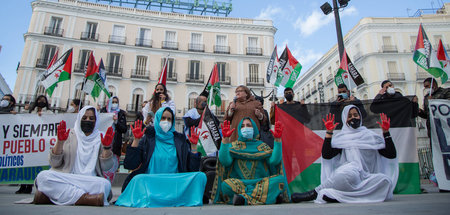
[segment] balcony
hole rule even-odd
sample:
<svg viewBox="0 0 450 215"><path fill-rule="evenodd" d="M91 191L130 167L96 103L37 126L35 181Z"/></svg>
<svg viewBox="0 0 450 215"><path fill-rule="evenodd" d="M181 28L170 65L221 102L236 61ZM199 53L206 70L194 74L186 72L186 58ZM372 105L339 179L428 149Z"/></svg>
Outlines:
<svg viewBox="0 0 450 215"><path fill-rule="evenodd" d="M204 52L204 44L200 44L190 43L188 45L188 51L199 52Z"/></svg>
<svg viewBox="0 0 450 215"><path fill-rule="evenodd" d="M317 87L313 87L311 91L311 94L313 94L317 92Z"/></svg>
<svg viewBox="0 0 450 215"><path fill-rule="evenodd" d="M262 54L262 48L248 47L246 49L246 54L249 55L254 55L261 56Z"/></svg>
<svg viewBox="0 0 450 215"><path fill-rule="evenodd" d="M138 113L136 112L141 111L142 108L140 104L139 105L133 104L127 104L126 111L130 113Z"/></svg>
<svg viewBox="0 0 450 215"><path fill-rule="evenodd" d="M64 30L60 28L46 27L45 26L44 33L46 35L57 36L62 37Z"/></svg>
<svg viewBox="0 0 450 215"><path fill-rule="evenodd" d="M164 49L178 50L178 42L166 41L162 41L162 46L160 46Z"/></svg>
<svg viewBox="0 0 450 215"><path fill-rule="evenodd" d="M147 80L150 80L149 73L150 73L149 70L137 69L132 69L131 74L131 78Z"/></svg>
<svg viewBox="0 0 450 215"><path fill-rule="evenodd" d="M231 47L227 46L214 45L214 53L223 54L230 54L230 48Z"/></svg>
<svg viewBox="0 0 450 215"><path fill-rule="evenodd" d="M387 76L388 74L388 79L392 81L404 81L405 79L405 74L403 73L388 73Z"/></svg>
<svg viewBox="0 0 450 215"><path fill-rule="evenodd" d="M78 63L76 63L75 66L74 71L73 69L74 73L85 73L85 72L87 65Z"/></svg>
<svg viewBox="0 0 450 215"><path fill-rule="evenodd" d="M118 77L122 77L123 68L117 67L108 67L104 68L106 69L106 75L109 76Z"/></svg>
<svg viewBox="0 0 450 215"><path fill-rule="evenodd" d="M308 90L306 93L306 98L309 98L311 95L310 91Z"/></svg>
<svg viewBox="0 0 450 215"><path fill-rule="evenodd" d="M188 74L190 73L186 74L186 82L197 83L204 83L204 75L202 74L197 75L193 74Z"/></svg>
<svg viewBox="0 0 450 215"><path fill-rule="evenodd" d="M330 73L327 77L326 82L328 84L329 84L333 81L333 77Z"/></svg>
<svg viewBox="0 0 450 215"><path fill-rule="evenodd" d="M126 37L122 36L110 35L109 38L108 42L111 43L125 45L126 41Z"/></svg>
<svg viewBox="0 0 450 215"><path fill-rule="evenodd" d="M425 80L427 78L431 77L431 74L430 74L426 72L420 72L416 73L416 76L417 80Z"/></svg>
<svg viewBox="0 0 450 215"><path fill-rule="evenodd" d="M135 46L146 47L147 47L151 48L152 46L152 42L154 41L150 40L141 38L136 38Z"/></svg>
<svg viewBox="0 0 450 215"><path fill-rule="evenodd" d="M231 83L231 78L230 76L226 76L222 78L219 78L220 85L230 85Z"/></svg>
<svg viewBox="0 0 450 215"><path fill-rule="evenodd" d="M264 86L264 79L262 78L246 78L246 85L249 86Z"/></svg>
<svg viewBox="0 0 450 215"><path fill-rule="evenodd" d="M385 53L397 53L398 51L397 46L395 45L383 45L382 48L382 52Z"/></svg>
<svg viewBox="0 0 450 215"><path fill-rule="evenodd" d="M99 34L98 34L91 32L82 32L81 35L80 39L83 40L94 41L98 41L99 39Z"/></svg>
<svg viewBox="0 0 450 215"><path fill-rule="evenodd" d="M48 66L51 60L52 59L44 58L40 58L38 59L37 59L36 63L36 67L39 68L45 68L45 70Z"/></svg>
<svg viewBox="0 0 450 215"><path fill-rule="evenodd" d="M169 71L167 74L167 81L177 82L177 73L173 72L170 73ZM158 73L158 79L161 75L161 72Z"/></svg>

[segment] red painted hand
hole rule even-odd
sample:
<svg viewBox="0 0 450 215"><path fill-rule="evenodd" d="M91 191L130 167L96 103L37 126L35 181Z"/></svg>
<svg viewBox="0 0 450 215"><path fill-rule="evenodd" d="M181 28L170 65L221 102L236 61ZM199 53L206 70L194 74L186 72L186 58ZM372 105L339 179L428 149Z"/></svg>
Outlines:
<svg viewBox="0 0 450 215"><path fill-rule="evenodd" d="M274 130L270 130L274 137L275 138L281 138L283 129L284 127L282 123L278 121L276 122L275 123Z"/></svg>
<svg viewBox="0 0 450 215"><path fill-rule="evenodd" d="M230 122L227 120L225 120L221 126L222 130L223 137L230 137L235 130L234 127L231 131L230 128Z"/></svg>
<svg viewBox="0 0 450 215"><path fill-rule="evenodd" d="M388 118L386 114L382 113L381 112L380 117L382 122L377 122L380 126L382 128L383 132L385 132L389 131L390 125L390 118Z"/></svg>
<svg viewBox="0 0 450 215"><path fill-rule="evenodd" d="M138 121L135 121L134 129L132 125L130 125L131 130L132 130L133 135L135 139L141 139L144 134L146 129L145 127L142 131L142 121L140 120L136 120Z"/></svg>
<svg viewBox="0 0 450 215"><path fill-rule="evenodd" d="M101 136L101 141L103 146L106 147L110 147L112 143L115 132L114 132L112 127L109 127L106 132L104 137L102 133Z"/></svg>
<svg viewBox="0 0 450 215"><path fill-rule="evenodd" d="M67 140L67 139L69 135L70 129L66 130L66 123L63 119L57 127L57 136L59 141L63 141Z"/></svg>
<svg viewBox="0 0 450 215"><path fill-rule="evenodd" d="M325 119L322 119L325 126L328 132L329 131L333 131L339 123L334 123L335 117L335 115L330 113L326 116L326 122Z"/></svg>
<svg viewBox="0 0 450 215"><path fill-rule="evenodd" d="M192 135L188 136L188 138L191 143L196 145L198 142L200 134L200 130L199 132L197 127L196 129L195 126L193 126L190 128L190 132L191 134Z"/></svg>

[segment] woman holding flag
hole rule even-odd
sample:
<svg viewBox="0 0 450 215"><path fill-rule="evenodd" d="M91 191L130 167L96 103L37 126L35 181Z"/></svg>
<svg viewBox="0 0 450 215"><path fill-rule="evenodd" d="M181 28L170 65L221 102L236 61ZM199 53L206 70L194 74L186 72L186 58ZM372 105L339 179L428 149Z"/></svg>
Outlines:
<svg viewBox="0 0 450 215"><path fill-rule="evenodd" d="M197 152L197 145L199 134L193 127L189 140L191 144L188 143L184 135L175 131L175 118L172 109L168 107L162 107L156 112L154 126L149 126L142 130L142 121L139 120L135 122L135 126L131 128L135 139L132 144L127 147L126 156L124 162L125 169L134 170L126 179L122 187L122 193L116 202L116 205L130 207L164 207L187 206L201 206L206 182L206 174L199 172L200 158L200 153Z"/></svg>
<svg viewBox="0 0 450 215"><path fill-rule="evenodd" d="M102 170L109 169L113 166L113 156L111 150L111 146L114 134L112 127L109 127L104 136L98 129L99 117L95 108L91 106L85 106L78 114L73 130L70 129L66 130L66 125L65 121L61 121L57 128L57 134L58 140L54 147L50 152L50 159L49 161L52 169L41 171L36 178L35 183L37 189L35 194L33 203L38 204L48 204L53 203L59 205L84 205L99 206L108 205L108 201L112 198L111 187L111 183L105 179Z"/></svg>

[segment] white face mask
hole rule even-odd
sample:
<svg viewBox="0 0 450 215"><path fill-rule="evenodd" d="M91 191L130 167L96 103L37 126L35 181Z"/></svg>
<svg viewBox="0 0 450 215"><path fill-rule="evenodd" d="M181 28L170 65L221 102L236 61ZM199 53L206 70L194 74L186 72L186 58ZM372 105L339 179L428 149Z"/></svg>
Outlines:
<svg viewBox="0 0 450 215"><path fill-rule="evenodd" d="M161 129L165 132L167 132L171 129L172 125L172 123L168 121L160 121L159 126L160 124Z"/></svg>
<svg viewBox="0 0 450 215"><path fill-rule="evenodd" d="M118 104L117 103L113 103L111 106L112 109L117 109L118 108Z"/></svg>
<svg viewBox="0 0 450 215"><path fill-rule="evenodd" d="M74 113L75 112L75 108L73 106L69 106L69 107L66 112L69 113Z"/></svg>
<svg viewBox="0 0 450 215"><path fill-rule="evenodd" d="M424 95L428 95L433 94L434 90L432 88L430 93L430 88L424 88Z"/></svg>
<svg viewBox="0 0 450 215"><path fill-rule="evenodd" d="M9 101L7 100L1 100L0 105L0 107L7 107L9 105Z"/></svg>
<svg viewBox="0 0 450 215"><path fill-rule="evenodd" d="M390 86L387 90L387 93L390 95L394 95L395 93L395 89L391 87Z"/></svg>
<svg viewBox="0 0 450 215"><path fill-rule="evenodd" d="M254 131L252 127L245 127L241 129L241 133L244 138L249 139L253 139Z"/></svg>

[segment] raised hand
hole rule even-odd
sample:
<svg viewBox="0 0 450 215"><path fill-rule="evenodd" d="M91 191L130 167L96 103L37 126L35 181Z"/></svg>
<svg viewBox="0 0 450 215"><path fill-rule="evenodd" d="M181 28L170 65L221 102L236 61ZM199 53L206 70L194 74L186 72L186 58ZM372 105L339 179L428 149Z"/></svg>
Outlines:
<svg viewBox="0 0 450 215"><path fill-rule="evenodd" d="M67 140L67 139L69 135L70 129L66 130L66 123L63 119L57 127L57 136L59 141L63 141Z"/></svg>
<svg viewBox="0 0 450 215"><path fill-rule="evenodd" d="M327 130L327 131L332 132L336 127L339 123L334 123L335 117L335 115L330 113L326 116L326 122L325 119L322 119L323 122Z"/></svg>
<svg viewBox="0 0 450 215"><path fill-rule="evenodd" d="M105 134L105 136L104 137L102 133L101 136L101 142L103 146L103 147L107 148L110 148L112 143L115 132L114 132L112 127L110 126L107 130Z"/></svg>
<svg viewBox="0 0 450 215"><path fill-rule="evenodd" d="M221 125L223 137L230 137L235 130L234 127L231 131L230 128L230 122L227 120L225 120Z"/></svg>
<svg viewBox="0 0 450 215"><path fill-rule="evenodd" d="M132 125L130 125L131 130L132 130L133 135L135 139L141 139L144 134L146 129L145 127L142 131L142 121L140 120L136 120L138 121L135 121L134 129Z"/></svg>
<svg viewBox="0 0 450 215"><path fill-rule="evenodd" d="M388 132L390 127L390 118L388 118L386 114L382 113L381 112L380 117L382 122L377 122L380 126L382 128L383 132Z"/></svg>
<svg viewBox="0 0 450 215"><path fill-rule="evenodd" d="M191 135L189 136L188 137L188 138L191 143L196 145L198 142L198 140L200 135L200 131L197 130L199 129L194 127L196 126L192 126L190 129L190 131Z"/></svg>
<svg viewBox="0 0 450 215"><path fill-rule="evenodd" d="M282 134L283 128L284 127L282 123L278 121L275 122L274 130L270 130L274 137L275 138L281 138Z"/></svg>

